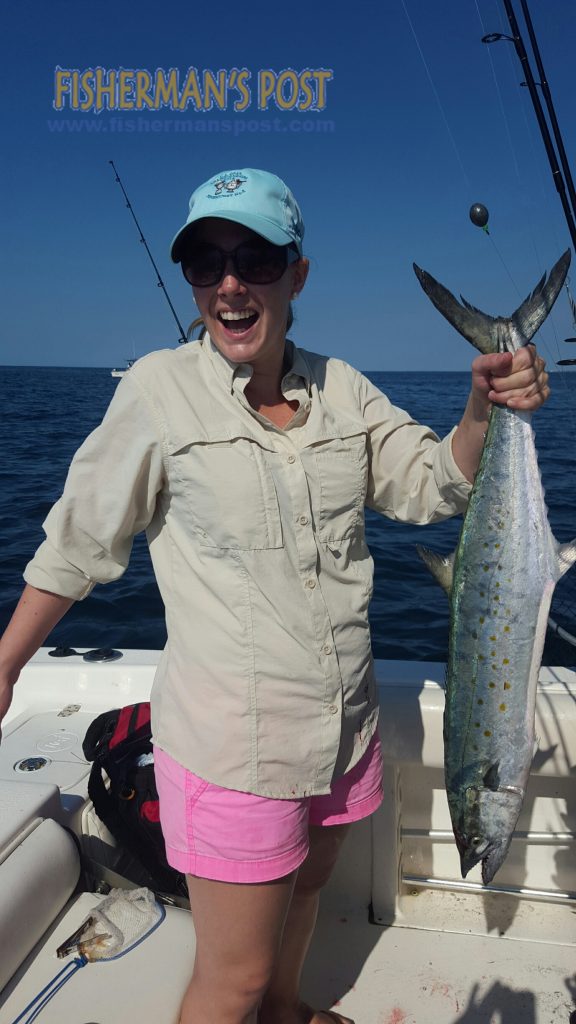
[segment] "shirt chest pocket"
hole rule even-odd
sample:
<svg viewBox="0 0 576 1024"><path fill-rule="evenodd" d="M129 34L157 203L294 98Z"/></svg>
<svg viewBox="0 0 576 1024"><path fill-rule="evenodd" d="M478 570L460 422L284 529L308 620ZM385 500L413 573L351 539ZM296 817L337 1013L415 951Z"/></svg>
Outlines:
<svg viewBox="0 0 576 1024"><path fill-rule="evenodd" d="M222 549L255 550L279 548L283 547L281 521L276 490L271 470L267 465L265 453L256 442L244 437L223 441L193 441L173 449L170 453L170 465L172 470L174 513L182 515L194 532L199 543Z"/></svg>
<svg viewBox="0 0 576 1024"><path fill-rule="evenodd" d="M366 434L358 434L326 441L314 447L313 456L319 489L318 496L317 524L318 536L321 541L328 543L345 540L352 536L363 521L368 475L368 460L366 446Z"/></svg>

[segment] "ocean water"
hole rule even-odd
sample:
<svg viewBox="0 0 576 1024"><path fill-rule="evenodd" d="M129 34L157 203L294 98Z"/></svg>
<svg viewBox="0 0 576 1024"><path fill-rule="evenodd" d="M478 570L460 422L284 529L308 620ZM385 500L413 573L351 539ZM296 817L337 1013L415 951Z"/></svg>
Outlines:
<svg viewBox="0 0 576 1024"><path fill-rule="evenodd" d="M108 369L0 367L0 392L2 396L0 487L1 550L0 629L4 629L22 588L22 570L43 538L42 521L62 490L68 465L77 447L101 419L117 385ZM462 519L458 518L423 528L394 523L367 511L367 537L375 562L375 591L370 612L374 653L377 658L444 661L447 655L448 601L416 555L416 543L447 553L455 547ZM118 582L96 588L87 600L77 602L47 640L48 645L64 644L76 647L162 648L166 640L162 603L156 586L144 536L135 539L130 566ZM576 374L553 374L553 397L534 419L541 468L553 531L561 542L576 535ZM467 373L400 373L368 372L368 376L398 405L443 435L460 419L467 397L469 378ZM576 634L576 567L558 586L552 612L561 625ZM576 666L576 648L549 632L544 653L544 664Z"/></svg>

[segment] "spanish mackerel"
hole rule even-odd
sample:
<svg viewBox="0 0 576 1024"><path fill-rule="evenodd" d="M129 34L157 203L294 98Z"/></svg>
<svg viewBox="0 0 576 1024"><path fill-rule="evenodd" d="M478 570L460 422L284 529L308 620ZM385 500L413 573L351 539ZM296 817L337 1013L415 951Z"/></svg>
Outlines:
<svg viewBox="0 0 576 1024"><path fill-rule="evenodd" d="M530 413L493 404L480 462L456 551L448 558L420 548L421 557L450 597L450 629L444 721L445 777L449 808L463 876L481 860L483 883L489 884L506 857L522 805L535 747L535 700L549 608L556 583L576 560L576 541L559 545L550 529L537 460ZM435 306L462 335L483 353L512 352L527 344L545 320L562 287L570 261L569 249L510 318L487 316L462 299L463 305L429 274L414 265L419 282Z"/></svg>

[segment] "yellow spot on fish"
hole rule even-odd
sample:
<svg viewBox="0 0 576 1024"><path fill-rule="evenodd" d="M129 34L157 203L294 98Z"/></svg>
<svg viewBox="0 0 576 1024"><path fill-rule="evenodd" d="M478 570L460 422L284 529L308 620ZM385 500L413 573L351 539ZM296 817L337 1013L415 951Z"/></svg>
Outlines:
<svg viewBox="0 0 576 1024"><path fill-rule="evenodd" d="M483 705L484 702L483 699L479 698L477 702L479 706L480 705Z"/></svg>
<svg viewBox="0 0 576 1024"><path fill-rule="evenodd" d="M499 710L503 713L506 709L506 705L505 703L501 703L499 706Z"/></svg>
<svg viewBox="0 0 576 1024"><path fill-rule="evenodd" d="M511 685L509 681L505 681L503 687L504 690L507 690L511 689Z"/></svg>
<svg viewBox="0 0 576 1024"><path fill-rule="evenodd" d="M474 724L476 728L479 728L480 726L480 722L475 722Z"/></svg>
<svg viewBox="0 0 576 1024"><path fill-rule="evenodd" d="M495 602L499 602L500 598L499 595L494 595L493 601L494 600Z"/></svg>
<svg viewBox="0 0 576 1024"><path fill-rule="evenodd" d="M509 664L509 659L505 658L504 658L502 662L502 664L507 665Z"/></svg>
<svg viewBox="0 0 576 1024"><path fill-rule="evenodd" d="M507 624L504 628L504 632L508 633L510 632L510 628Z"/></svg>
<svg viewBox="0 0 576 1024"><path fill-rule="evenodd" d="M496 641L497 637L495 635L491 635L489 639L492 641Z"/></svg>
<svg viewBox="0 0 576 1024"><path fill-rule="evenodd" d="M498 669L497 665L496 664L492 664L491 667L493 671L497 671ZM492 685L491 683L490 685Z"/></svg>
<svg viewBox="0 0 576 1024"><path fill-rule="evenodd" d="M489 737L492 735L491 731L489 730L485 730L484 732L484 736Z"/></svg>
<svg viewBox="0 0 576 1024"><path fill-rule="evenodd" d="M491 651L490 654L491 652L491 657L495 657L496 655L496 651Z"/></svg>
<svg viewBox="0 0 576 1024"><path fill-rule="evenodd" d="M483 624L485 620L484 616L480 616L479 618L479 622L482 624Z"/></svg>
<svg viewBox="0 0 576 1024"><path fill-rule="evenodd" d="M478 659L479 661L483 661L485 660L485 656L481 654L478 655Z"/></svg>
<svg viewBox="0 0 576 1024"><path fill-rule="evenodd" d="M489 567L488 565L484 565L482 570L486 572L489 571Z"/></svg>
<svg viewBox="0 0 576 1024"><path fill-rule="evenodd" d="M498 582L497 581L495 585L497 588L500 587L500 583Z"/></svg>
<svg viewBox="0 0 576 1024"><path fill-rule="evenodd" d="M483 547L485 549L487 549L489 546L487 542L484 542Z"/></svg>
<svg viewBox="0 0 576 1024"><path fill-rule="evenodd" d="M510 608L506 608L505 611L505 615L509 616L511 614L511 610Z"/></svg>
<svg viewBox="0 0 576 1024"><path fill-rule="evenodd" d="M492 681L488 684L491 689L495 688L496 684Z"/></svg>

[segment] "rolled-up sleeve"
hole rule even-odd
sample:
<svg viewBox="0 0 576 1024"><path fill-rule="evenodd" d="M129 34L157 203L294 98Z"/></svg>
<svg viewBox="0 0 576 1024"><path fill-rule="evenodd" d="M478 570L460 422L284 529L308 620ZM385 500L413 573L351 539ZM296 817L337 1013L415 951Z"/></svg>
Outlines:
<svg viewBox="0 0 576 1024"><path fill-rule="evenodd" d="M78 600L87 596L95 584L109 582L120 577L128 565L134 536L147 527L154 515L158 492L163 488L164 478L161 428L148 397L132 372L120 381L113 399L101 424L86 440L75 455L70 467L62 496L50 511L43 525L46 538L24 570L25 581L37 588Z"/></svg>
<svg viewBox="0 0 576 1024"><path fill-rule="evenodd" d="M442 440L430 429L417 423L404 411L396 407L363 375L357 374L358 399L368 431L368 444L370 464L366 505L394 520L419 524L431 523L464 511L472 488L455 463L452 451L452 438L456 427Z"/></svg>

